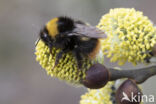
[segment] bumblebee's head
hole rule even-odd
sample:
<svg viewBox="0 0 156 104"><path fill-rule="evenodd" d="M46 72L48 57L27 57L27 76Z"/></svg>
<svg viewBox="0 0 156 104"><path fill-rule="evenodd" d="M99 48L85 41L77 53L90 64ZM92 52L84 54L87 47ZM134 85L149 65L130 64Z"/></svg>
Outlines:
<svg viewBox="0 0 156 104"><path fill-rule="evenodd" d="M66 34L72 31L74 27L74 22L71 18L67 17L56 17L58 18L54 18L48 22L45 26L41 31L40 33L40 37L47 45L52 44L53 39L57 38L55 37L57 36L61 36Z"/></svg>
<svg viewBox="0 0 156 104"><path fill-rule="evenodd" d="M48 30L47 30L46 26L42 29L41 28L40 35L39 33L40 37L40 38L43 42L44 41L45 44L49 46L51 46L53 43L53 41L50 35L49 34Z"/></svg>

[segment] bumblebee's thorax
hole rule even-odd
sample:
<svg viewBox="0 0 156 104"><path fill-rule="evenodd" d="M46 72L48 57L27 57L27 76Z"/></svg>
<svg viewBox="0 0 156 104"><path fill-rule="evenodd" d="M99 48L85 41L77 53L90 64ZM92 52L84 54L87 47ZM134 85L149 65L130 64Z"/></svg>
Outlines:
<svg viewBox="0 0 156 104"><path fill-rule="evenodd" d="M55 45L54 46L58 48L60 48L67 51L75 51L83 54L84 55L90 56L89 54L93 53L91 52L96 53L94 52L93 52L96 47L97 47L98 43L98 39L85 37L75 36L70 36L65 37L57 37L55 43ZM95 55L90 55L93 56Z"/></svg>

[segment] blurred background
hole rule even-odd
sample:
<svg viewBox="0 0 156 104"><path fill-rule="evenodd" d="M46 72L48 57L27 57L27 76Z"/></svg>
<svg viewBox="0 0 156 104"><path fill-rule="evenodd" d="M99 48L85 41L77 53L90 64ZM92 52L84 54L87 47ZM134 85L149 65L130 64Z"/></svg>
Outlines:
<svg viewBox="0 0 156 104"><path fill-rule="evenodd" d="M59 15L70 16L88 22L93 25L96 25L103 14L107 13L112 8L118 8L123 7L134 8L144 12L144 15L148 16L156 24L156 0L0 0L0 104L79 104L80 96L81 94L85 93L86 89L82 87L77 88L58 80L58 79L47 76L46 71L35 61L35 57L34 53L35 46L34 44L38 36L39 31L42 26L49 20L54 17L61 16ZM144 89L144 94L152 94L156 97L156 85L155 83L156 77L152 77L142 85ZM106 59L106 66L111 67L116 66L116 64L110 64ZM126 64L123 68L132 68L132 64ZM136 67L144 67L140 65Z"/></svg>

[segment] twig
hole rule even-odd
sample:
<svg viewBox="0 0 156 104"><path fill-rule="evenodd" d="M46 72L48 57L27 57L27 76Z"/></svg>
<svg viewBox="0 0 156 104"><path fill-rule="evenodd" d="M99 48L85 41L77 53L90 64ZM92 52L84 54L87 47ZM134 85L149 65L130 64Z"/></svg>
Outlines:
<svg viewBox="0 0 156 104"><path fill-rule="evenodd" d="M110 69L109 70L110 77L110 81L112 81L123 78L130 78L135 80L137 84L138 83L139 84L144 82L145 81L150 77L156 75L156 65L153 66L139 69L127 70L117 70L112 68Z"/></svg>

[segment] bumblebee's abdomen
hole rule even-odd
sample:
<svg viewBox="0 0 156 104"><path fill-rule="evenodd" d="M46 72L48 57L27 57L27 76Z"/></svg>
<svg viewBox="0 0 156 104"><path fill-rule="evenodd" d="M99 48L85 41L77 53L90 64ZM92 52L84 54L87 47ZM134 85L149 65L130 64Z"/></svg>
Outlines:
<svg viewBox="0 0 156 104"><path fill-rule="evenodd" d="M93 50L89 53L89 57L92 59L94 59L98 53L100 49L100 42L97 38L97 40L95 44L96 44L93 48Z"/></svg>
<svg viewBox="0 0 156 104"><path fill-rule="evenodd" d="M98 53L100 48L100 44L99 40L94 38L90 38L89 40L85 41L80 41L79 44L79 49L81 53L83 53L88 56L92 59L95 58L96 54Z"/></svg>
<svg viewBox="0 0 156 104"><path fill-rule="evenodd" d="M100 42L97 38L97 40L96 44L93 49L89 54L89 57L92 59L94 59L98 53L100 49Z"/></svg>

